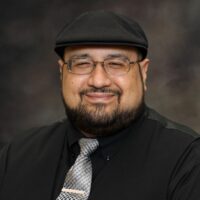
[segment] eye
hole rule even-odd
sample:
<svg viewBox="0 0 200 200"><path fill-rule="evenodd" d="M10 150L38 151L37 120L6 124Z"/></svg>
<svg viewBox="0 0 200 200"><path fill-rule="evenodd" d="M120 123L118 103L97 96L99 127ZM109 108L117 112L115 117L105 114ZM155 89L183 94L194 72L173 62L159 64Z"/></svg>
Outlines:
<svg viewBox="0 0 200 200"><path fill-rule="evenodd" d="M73 67L80 68L85 68L93 66L92 65L92 63L88 61L84 60L76 60L78 61L74 61L72 64Z"/></svg>
<svg viewBox="0 0 200 200"><path fill-rule="evenodd" d="M110 61L106 64L111 68L120 68L124 67L125 64L123 62L117 61Z"/></svg>
<svg viewBox="0 0 200 200"><path fill-rule="evenodd" d="M82 67L90 65L90 63L86 62L79 62L81 63L76 63L76 66Z"/></svg>

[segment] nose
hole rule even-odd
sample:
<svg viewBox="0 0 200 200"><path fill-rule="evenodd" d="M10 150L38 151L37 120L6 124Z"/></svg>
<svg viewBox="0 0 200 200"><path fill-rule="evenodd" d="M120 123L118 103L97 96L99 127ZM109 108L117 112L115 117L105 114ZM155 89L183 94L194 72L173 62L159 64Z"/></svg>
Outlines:
<svg viewBox="0 0 200 200"><path fill-rule="evenodd" d="M111 85L112 82L109 76L106 72L104 68L101 63L98 63L93 71L90 75L90 76L88 80L88 85L92 87L99 88L107 87Z"/></svg>

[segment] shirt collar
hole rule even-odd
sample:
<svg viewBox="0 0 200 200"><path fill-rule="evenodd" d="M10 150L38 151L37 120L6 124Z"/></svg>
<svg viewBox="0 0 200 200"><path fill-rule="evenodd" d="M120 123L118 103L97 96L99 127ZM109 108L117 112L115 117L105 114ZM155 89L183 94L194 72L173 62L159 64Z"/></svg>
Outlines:
<svg viewBox="0 0 200 200"><path fill-rule="evenodd" d="M120 147L122 140L127 137L125 136L131 132L136 132L138 126L139 127L140 126L144 118L146 111L146 106L144 106L144 107L136 119L125 129L113 135L101 137L98 137L99 144L98 151L99 149L102 153L102 155L105 159L109 160L117 151ZM71 149L74 144L78 144L79 139L86 137L68 121L69 123L69 130L67 134L68 140L68 144Z"/></svg>
<svg viewBox="0 0 200 200"><path fill-rule="evenodd" d="M69 123L69 130L67 134L68 140L67 139L68 143L68 144L70 148L76 143L78 143L79 140L85 136L79 131L68 121Z"/></svg>

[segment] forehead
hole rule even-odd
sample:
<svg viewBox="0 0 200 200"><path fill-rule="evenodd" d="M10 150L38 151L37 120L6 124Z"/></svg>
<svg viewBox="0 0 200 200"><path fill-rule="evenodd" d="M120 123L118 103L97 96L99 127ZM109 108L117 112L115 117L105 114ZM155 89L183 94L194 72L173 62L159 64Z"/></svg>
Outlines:
<svg viewBox="0 0 200 200"><path fill-rule="evenodd" d="M119 55L123 55L129 57L136 57L137 55L137 51L136 49L132 47L116 46L101 46L97 45L99 46L82 46L66 47L64 53L64 57L65 59L74 56L86 54L92 57L96 58L101 57L101 58L106 57L110 55L114 55L118 54Z"/></svg>

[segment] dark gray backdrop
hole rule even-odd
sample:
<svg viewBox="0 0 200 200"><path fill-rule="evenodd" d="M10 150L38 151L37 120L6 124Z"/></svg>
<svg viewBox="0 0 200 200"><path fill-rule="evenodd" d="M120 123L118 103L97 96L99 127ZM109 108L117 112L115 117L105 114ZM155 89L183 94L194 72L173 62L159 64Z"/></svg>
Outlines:
<svg viewBox="0 0 200 200"><path fill-rule="evenodd" d="M12 1L8 0L6 1L1 1L0 10L0 114L0 138L2 142L8 141L15 135L29 128L36 126L44 125L63 118L64 113L60 96L58 67L57 62L57 57L53 50L56 34L65 23L74 17L85 11L91 10L102 9L115 11L136 19L143 27L149 39L150 46L148 55L151 61L148 82L148 90L146 98L149 106L153 107L169 118L176 121L188 125L200 133L200 96L199 92L200 86L200 65L199 67L200 56L199 52L200 48L200 0L169 0L163 1L157 0L153 1L139 0L68 0L64 1L60 0L34 0L30 1L26 0Z"/></svg>

